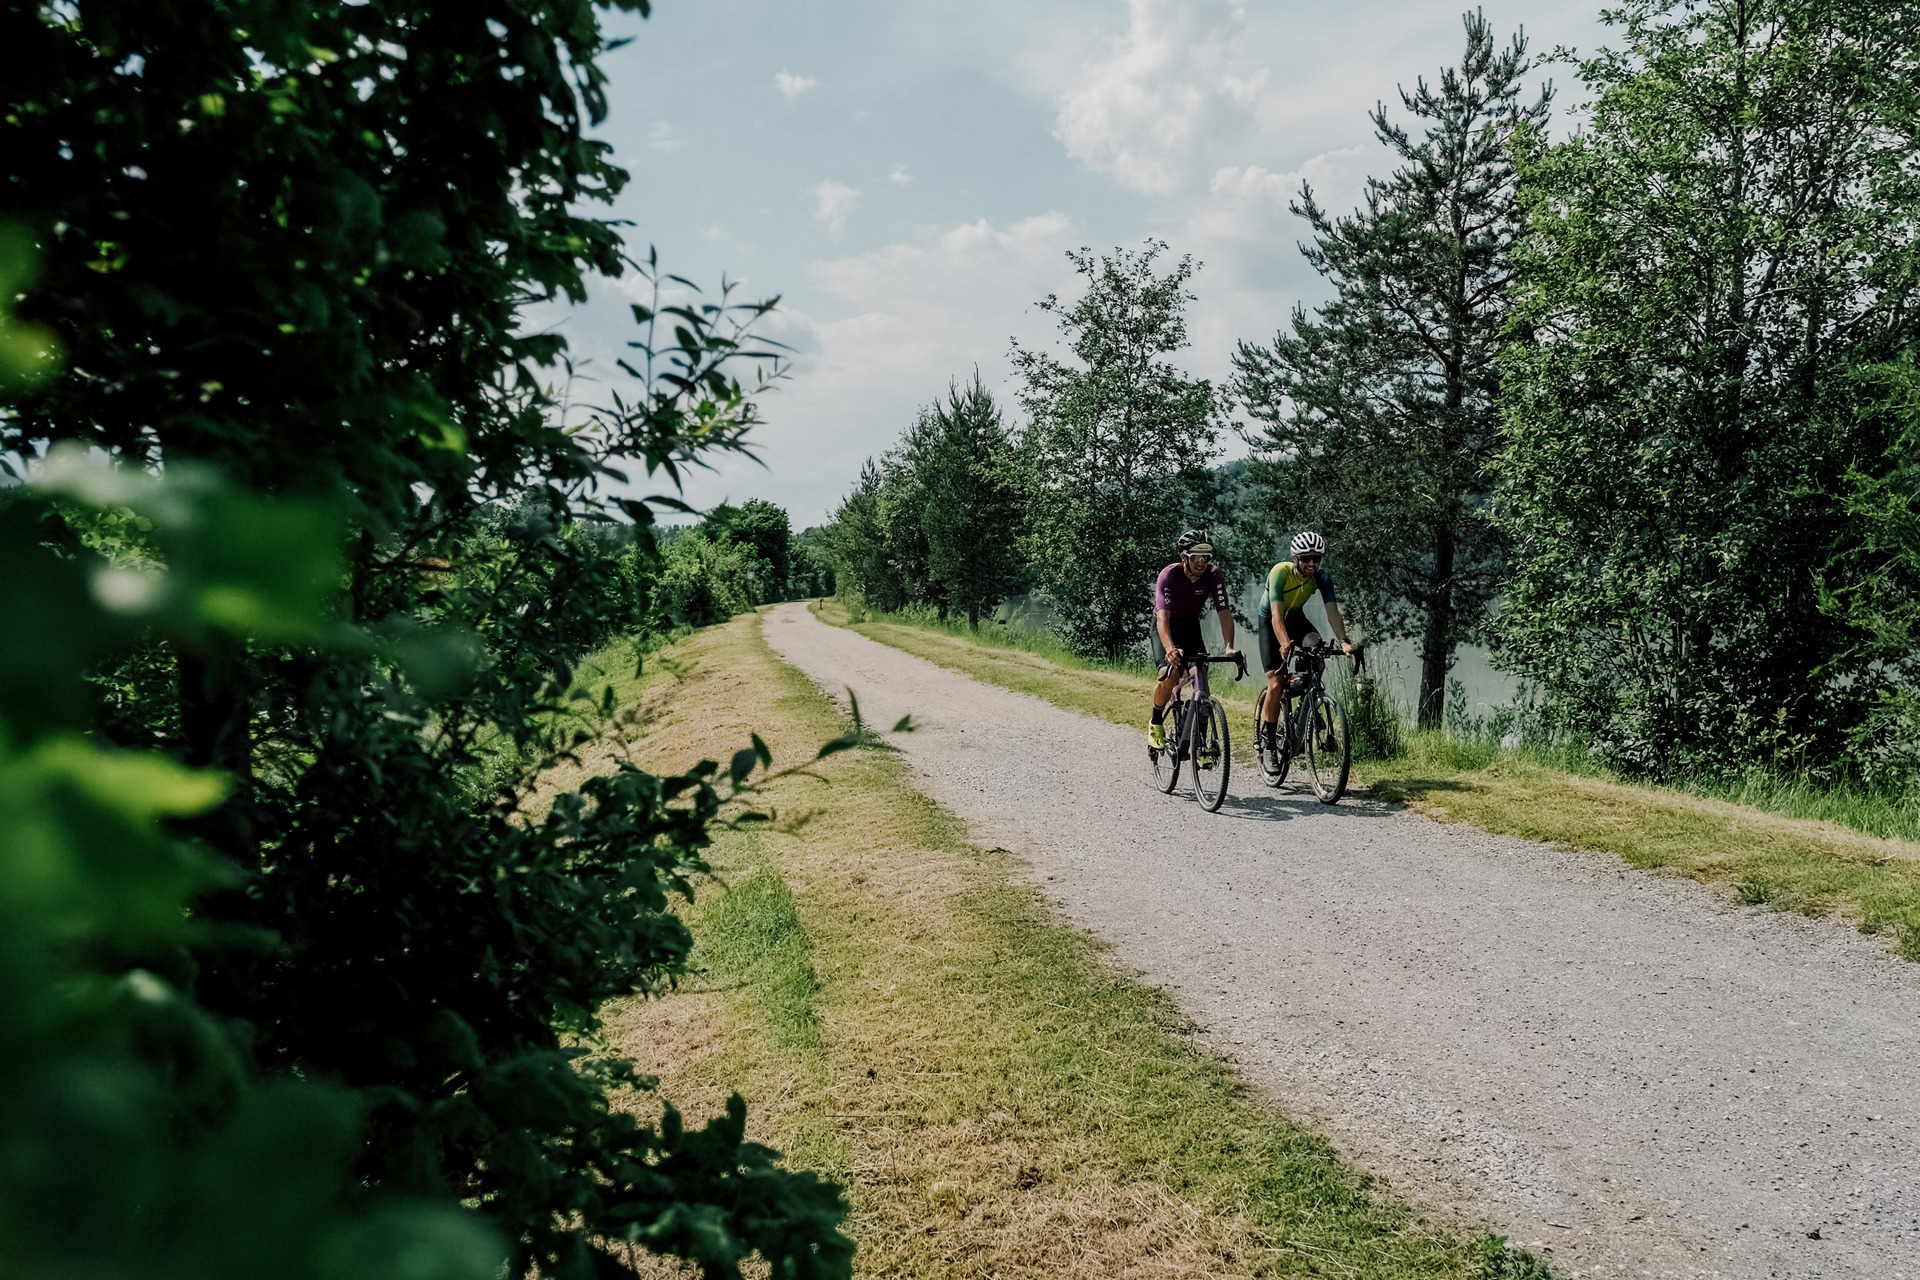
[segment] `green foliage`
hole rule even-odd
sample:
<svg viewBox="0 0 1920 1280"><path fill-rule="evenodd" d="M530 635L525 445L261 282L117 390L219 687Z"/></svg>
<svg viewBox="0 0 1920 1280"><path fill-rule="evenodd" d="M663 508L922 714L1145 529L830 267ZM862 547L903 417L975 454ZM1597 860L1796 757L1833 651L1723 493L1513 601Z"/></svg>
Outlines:
<svg viewBox="0 0 1920 1280"><path fill-rule="evenodd" d="M832 596L837 592L836 571L830 526L813 526L794 536L791 542L790 594L792 598L802 599Z"/></svg>
<svg viewBox="0 0 1920 1280"><path fill-rule="evenodd" d="M983 613L990 614L1023 578L1025 568L1016 545L1021 525L1012 444L998 408L976 373L965 389L951 383L945 398L934 402L905 443L906 461L915 474L920 495L920 527L926 543L931 594L941 607L965 615L970 626L977 626Z"/></svg>
<svg viewBox="0 0 1920 1280"><path fill-rule="evenodd" d="M925 530L918 516L924 501L919 481L899 448L884 455L877 465L871 458L865 463L856 486L835 513L828 536L834 560L837 594L859 593L876 607L889 611L932 599L932 586Z"/></svg>
<svg viewBox="0 0 1920 1280"><path fill-rule="evenodd" d="M924 408L893 449L865 465L858 483L821 534L820 545L831 558L833 581L839 595L887 612L928 604L944 621L950 609L964 615L972 627L1025 579L1025 568L1016 543L1020 522L1020 461L997 406L977 374L965 389L951 382L945 397Z"/></svg>
<svg viewBox="0 0 1920 1280"><path fill-rule="evenodd" d="M223 953L263 956L267 938L211 928L186 911L205 892L236 886L234 869L169 827L221 803L231 780L151 752L113 751L83 736L87 707L78 695L92 666L135 641L142 626L174 638L230 627L266 639L327 631L330 592L311 589L337 573L337 538L314 535L315 511L248 500L199 475L164 485L64 456L47 468L49 482L31 493L15 489L0 508L0 607L9 619L0 692L0 1269L19 1274L112 1273L179 1276L405 1277L487 1280L504 1264L503 1244L474 1212L358 1189L350 1173L366 1126L370 1100L327 1084L253 1078L230 1028L188 995L193 967ZM73 540L59 512L95 511L99 501L144 524L174 555L130 590L114 564Z"/></svg>
<svg viewBox="0 0 1920 1280"><path fill-rule="evenodd" d="M1860 411L1866 439L1888 441L1880 456L1864 455L1848 470L1842 490L1847 518L1839 543L1822 576L1822 608L1849 623L1861 642L1854 659L1869 661L1877 686L1864 718L1849 731L1849 761L1870 788L1920 796L1920 372L1910 352L1900 360L1863 369L1858 380L1862 396Z"/></svg>
<svg viewBox="0 0 1920 1280"><path fill-rule="evenodd" d="M1511 145L1517 131L1539 127L1546 117L1548 97L1522 102L1521 83L1530 69L1522 37L1500 52L1485 18L1469 13L1461 65L1443 71L1437 91L1422 80L1401 102L1427 129L1417 142L1377 107L1372 117L1377 136L1403 163L1388 180L1369 179L1365 208L1348 217L1329 217L1306 187L1293 212L1309 220L1316 238L1305 257L1338 291L1310 320L1303 306L1269 347L1239 346L1233 390L1260 426L1248 439L1261 452L1250 463L1258 514L1284 536L1303 527L1330 530L1342 588L1378 637L1418 636L1423 646L1419 722L1429 728L1442 722L1446 676L1456 646L1477 636L1504 569L1501 541L1483 516L1491 461L1500 443L1496 342L1506 318L1510 258L1521 228Z"/></svg>
<svg viewBox="0 0 1920 1280"><path fill-rule="evenodd" d="M21 313L68 353L65 371L38 377L0 417L0 447L19 464L66 440L117 457L110 474L49 472L68 520L9 506L7 537L63 547L60 571L8 555L10 618L34 618L36 636L9 636L16 733L86 712L93 683L98 743L162 750L179 765L224 771L226 799L170 820L222 879L180 920L184 889L157 908L197 947L87 958L110 980L140 966L199 1009L197 1062L248 1061L268 1078L337 1082L233 1137L233 1160L200 1182L184 1156L143 1183L141 1172L74 1142L84 1192L37 1191L7 1205L61 1205L32 1225L63 1248L88 1237L83 1215L139 1205L145 1221L179 1224L183 1250L245 1258L237 1244L286 1227L280 1267L376 1273L403 1241L412 1267L447 1275L610 1275L625 1244L679 1254L722 1276L760 1252L776 1275L845 1274L839 1193L746 1140L739 1101L699 1132L669 1109L648 1126L615 1108L628 1089L652 1085L596 1041L598 1005L612 995L653 989L683 968L689 939L665 906L686 890L724 800L737 795L762 754L723 772L711 762L675 778L621 766L548 801L552 766L594 744L615 708L580 696L573 669L592 650L654 610L653 509L673 499L601 500L633 467L676 483L712 451L743 448L753 399L731 371L773 354L746 331L768 304L659 304L657 263L625 260L609 226L577 212L626 178L585 127L604 113L598 4L512 0L475 9L401 3L251 7L243 30L217 0L5 8L8 109L2 215L45 257ZM634 384L565 427L539 374L563 354L558 337L528 332L533 299L581 295L586 274L628 267L656 285L655 305L635 307ZM429 1207L312 1245L333 1197ZM206 1078L161 1062L138 1082L140 1123L169 1132L180 1118L166 1082ZM214 1187L200 1216L149 1214L144 1187ZM109 792L134 794L132 775L87 765ZM159 1268L166 1249L122 1246L118 1256ZM237 1103L207 1121L237 1124L255 1112Z"/></svg>
<svg viewBox="0 0 1920 1280"><path fill-rule="evenodd" d="M1355 756L1362 759L1392 759L1402 754L1405 746L1406 728L1400 710L1389 693L1374 676L1362 673L1350 681L1350 697L1342 690L1343 702L1348 712Z"/></svg>
<svg viewBox="0 0 1920 1280"><path fill-rule="evenodd" d="M761 564L755 574L758 602L778 601L788 599L792 567L791 534L787 511L765 499L752 499L738 508L723 503L709 511L701 524L711 537L751 547Z"/></svg>
<svg viewBox="0 0 1920 1280"><path fill-rule="evenodd" d="M1859 386L1846 371L1913 345L1912 252L1920 242L1911 125L1920 70L1920 17L1909 7L1854 0L1816 6L1775 0L1635 1L1616 12L1626 47L1579 64L1580 81L1594 94L1589 128L1559 146L1530 141L1519 161L1527 215L1503 385L1506 440L1495 519L1511 540L1514 562L1499 632L1504 662L1544 686L1560 724L1620 768L1666 774L1725 768L1787 753L1829 762L1858 714L1859 675L1829 661L1856 640L1820 617L1817 571L1848 520L1836 494L1854 461L1882 456L1854 411Z"/></svg>
<svg viewBox="0 0 1920 1280"><path fill-rule="evenodd" d="M1038 305L1059 322L1075 363L1069 364L1045 352L1015 347L1013 362L1025 385L1021 399L1030 420L1021 438L1027 511L1021 545L1034 573L1057 604L1056 627L1079 652L1112 657L1148 634L1153 577L1174 557L1173 543L1189 518L1210 500L1208 462L1218 438L1216 397L1210 383L1184 376L1165 357L1187 345L1185 307L1193 298L1187 287L1196 265L1184 257L1162 276L1154 266L1165 245L1151 240L1141 252L1119 251L1097 258L1087 249L1068 254L1087 291L1070 305L1051 295Z"/></svg>
<svg viewBox="0 0 1920 1280"><path fill-rule="evenodd" d="M706 626L726 620L765 602L761 593L761 574L765 567L751 546L722 535L716 538L703 526L675 533L662 542L658 576L654 589L654 626L663 629L679 626Z"/></svg>

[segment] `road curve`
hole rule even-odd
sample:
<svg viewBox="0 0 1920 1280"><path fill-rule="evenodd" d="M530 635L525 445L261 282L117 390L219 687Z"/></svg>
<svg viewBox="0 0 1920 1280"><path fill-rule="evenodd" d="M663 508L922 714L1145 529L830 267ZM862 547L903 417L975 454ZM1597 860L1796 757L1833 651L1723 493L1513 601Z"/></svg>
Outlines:
<svg viewBox="0 0 1920 1280"><path fill-rule="evenodd" d="M1169 990L1250 1081L1421 1201L1474 1214L1552 1261L1556 1275L1920 1278L1920 974L1836 926L1731 906L1694 883L1631 871L1612 858L1485 834L1351 799L1329 810L1295 787L1272 791L1241 775L1220 815L1147 786L1143 735L982 683L819 621L798 603L769 612L763 630L773 649L842 701L852 688L869 723L888 726L910 711L919 730L896 738L928 793L971 823L980 836L1023 854L1071 919L1112 942L1118 959Z"/></svg>

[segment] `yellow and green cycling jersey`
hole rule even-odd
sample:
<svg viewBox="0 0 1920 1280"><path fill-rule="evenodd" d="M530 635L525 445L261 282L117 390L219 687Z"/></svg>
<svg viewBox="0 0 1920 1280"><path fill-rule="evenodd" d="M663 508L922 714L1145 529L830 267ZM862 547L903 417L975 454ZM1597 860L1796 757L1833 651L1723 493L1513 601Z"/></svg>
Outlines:
<svg viewBox="0 0 1920 1280"><path fill-rule="evenodd" d="M1273 603L1279 603L1283 615L1298 612L1317 590L1326 604L1337 604L1337 598L1330 575L1323 566L1311 578L1297 569L1292 561L1283 561L1274 565L1267 577L1260 604L1260 612L1264 617Z"/></svg>

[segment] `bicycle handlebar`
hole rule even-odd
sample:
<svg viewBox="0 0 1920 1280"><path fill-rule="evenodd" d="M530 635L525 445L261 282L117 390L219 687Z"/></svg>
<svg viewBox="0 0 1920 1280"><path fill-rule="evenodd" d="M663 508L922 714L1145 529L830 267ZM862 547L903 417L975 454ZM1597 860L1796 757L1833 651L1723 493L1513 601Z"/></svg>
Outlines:
<svg viewBox="0 0 1920 1280"><path fill-rule="evenodd" d="M1200 652L1191 654L1183 654L1182 659L1183 664L1188 666L1209 665L1225 662L1233 662L1238 666L1236 681L1244 678L1247 673L1247 660L1244 652L1237 652L1231 655Z"/></svg>
<svg viewBox="0 0 1920 1280"><path fill-rule="evenodd" d="M1364 646L1355 645L1351 654L1339 648L1323 644L1313 649L1303 649L1297 644L1291 647L1290 653L1309 655L1324 661L1335 658L1349 658L1356 662L1356 671L1365 671L1364 653Z"/></svg>

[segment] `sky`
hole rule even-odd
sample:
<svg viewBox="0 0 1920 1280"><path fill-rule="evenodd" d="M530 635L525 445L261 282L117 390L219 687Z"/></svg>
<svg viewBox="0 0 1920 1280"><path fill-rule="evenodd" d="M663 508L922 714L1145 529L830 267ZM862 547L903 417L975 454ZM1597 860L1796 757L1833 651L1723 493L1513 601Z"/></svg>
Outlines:
<svg viewBox="0 0 1920 1280"><path fill-rule="evenodd" d="M1151 236L1199 262L1184 368L1222 382L1237 342L1269 340L1299 302L1311 306L1327 293L1297 249L1307 229L1287 208L1305 181L1329 209L1354 207L1368 177L1393 168L1367 117L1377 101L1404 120L1396 91L1457 61L1464 45L1461 0L972 0L655 0L651 19L615 15L608 30L633 42L606 56L611 114L599 131L633 179L613 210L631 250L715 293L724 277L745 297L782 299L760 331L792 348L788 377L761 401L760 466L737 458L690 480L685 495L695 506L764 497L787 508L795 530L826 521L865 461L889 448L920 409L976 369L1015 419L1009 345L1049 346L1058 332L1034 304L1050 293L1073 294L1069 248L1138 248ZM628 304L647 299L632 276L595 282L587 304L538 317L565 334L581 371L574 398L590 402L626 378L613 365L635 334ZM1596 0L1484 0L1482 8L1503 43L1522 24L1536 56L1562 46L1590 51L1606 41ZM1561 108L1572 105L1569 68L1557 68Z"/></svg>

